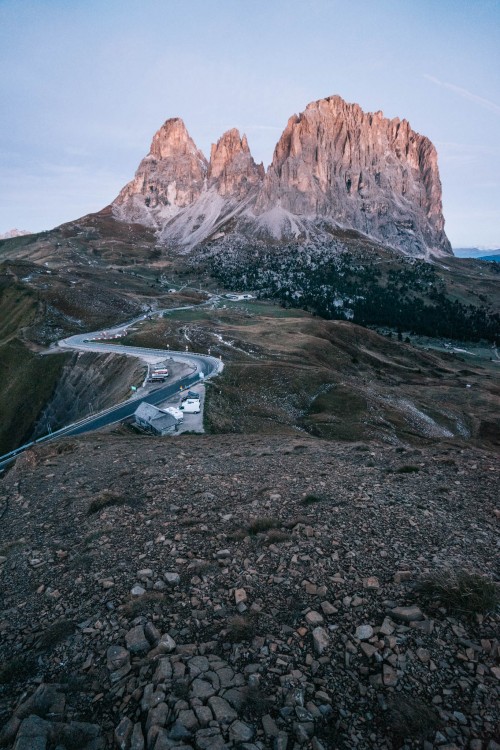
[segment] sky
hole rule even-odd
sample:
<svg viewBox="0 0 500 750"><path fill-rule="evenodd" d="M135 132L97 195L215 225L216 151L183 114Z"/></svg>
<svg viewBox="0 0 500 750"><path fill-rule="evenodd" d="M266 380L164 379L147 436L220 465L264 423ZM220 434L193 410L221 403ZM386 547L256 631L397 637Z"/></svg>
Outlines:
<svg viewBox="0 0 500 750"><path fill-rule="evenodd" d="M106 206L133 176L141 158L147 154L153 133L170 117L181 116L194 140L205 154L226 129L236 127L246 133L253 156L268 166L276 143L290 116L303 110L309 102L335 93L369 111L382 110L386 116L406 118L415 130L431 138L438 151L446 229L453 246L500 247L500 0L167 0L0 0L0 234L14 227L35 231L48 229Z"/></svg>

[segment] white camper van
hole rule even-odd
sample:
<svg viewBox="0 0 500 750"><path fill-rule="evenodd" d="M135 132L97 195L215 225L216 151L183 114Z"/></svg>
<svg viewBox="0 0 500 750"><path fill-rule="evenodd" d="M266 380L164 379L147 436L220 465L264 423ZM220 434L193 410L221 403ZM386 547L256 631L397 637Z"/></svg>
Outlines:
<svg viewBox="0 0 500 750"><path fill-rule="evenodd" d="M200 402L199 398L197 399L189 398L181 403L180 409L185 413L191 413L196 414L200 413Z"/></svg>

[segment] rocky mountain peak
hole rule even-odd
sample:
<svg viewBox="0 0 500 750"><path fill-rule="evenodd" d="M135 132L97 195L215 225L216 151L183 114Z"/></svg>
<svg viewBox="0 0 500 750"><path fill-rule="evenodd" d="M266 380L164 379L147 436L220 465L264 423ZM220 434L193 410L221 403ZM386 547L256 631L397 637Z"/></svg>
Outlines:
<svg viewBox="0 0 500 750"><path fill-rule="evenodd" d="M150 155L158 159L176 158L176 157L193 155L206 162L205 158L202 153L198 150L194 142L190 136L182 119L180 118L170 118L163 125L156 133L153 138L150 150Z"/></svg>
<svg viewBox="0 0 500 750"><path fill-rule="evenodd" d="M117 218L159 228L173 217L181 209L192 204L200 195L205 185L208 167L208 163L203 153L196 147L181 118L173 118L166 121L153 137L149 154L141 162L133 180L124 187L113 204L113 211Z"/></svg>
<svg viewBox="0 0 500 750"><path fill-rule="evenodd" d="M211 149L210 163L197 148L180 117L167 120L154 137L149 154L142 161L134 179L123 189L113 205L113 213L120 219L139 222L158 229L161 242L193 246L218 233L229 217L233 220L231 232L286 241L305 237L327 241L324 227L356 230L390 247L421 257L431 253L451 253L451 246L445 234L436 150L429 139L415 132L406 120L384 118L383 112L365 113L359 105L345 102L339 95L309 103L303 112L290 118L276 146L268 172L252 158L246 137L236 129L228 130Z"/></svg>
<svg viewBox="0 0 500 750"><path fill-rule="evenodd" d="M217 191L223 196L230 196L242 199L257 185L261 182L265 174L263 165L257 165L251 155L246 136L241 137L238 129L232 129L223 134L216 144L212 144L208 176L209 185L216 185Z"/></svg>

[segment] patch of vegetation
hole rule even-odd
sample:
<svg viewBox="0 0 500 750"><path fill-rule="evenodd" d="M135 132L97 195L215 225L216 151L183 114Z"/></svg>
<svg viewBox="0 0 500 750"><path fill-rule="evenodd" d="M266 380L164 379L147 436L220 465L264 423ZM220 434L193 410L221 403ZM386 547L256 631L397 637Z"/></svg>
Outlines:
<svg viewBox="0 0 500 750"><path fill-rule="evenodd" d="M256 535L260 533L264 533L272 529L279 527L281 523L279 519L272 517L260 517L262 518L257 518L251 521L247 528L247 532L252 536Z"/></svg>
<svg viewBox="0 0 500 750"><path fill-rule="evenodd" d="M207 575L214 572L218 569L216 564L213 562L205 560L194 560L188 567L188 572L192 575L202 576Z"/></svg>
<svg viewBox="0 0 500 750"><path fill-rule="evenodd" d="M20 656L18 657L14 657L0 665L0 684L10 684L20 680L25 680L36 673L37 665L36 659L32 656Z"/></svg>
<svg viewBox="0 0 500 750"><path fill-rule="evenodd" d="M251 720L256 720L268 713L272 705L272 699L264 692L260 686L256 685L249 685L243 689L243 700L241 708L241 712L244 718Z"/></svg>
<svg viewBox="0 0 500 750"><path fill-rule="evenodd" d="M257 629L258 619L257 615L252 615L242 616L238 615L231 618L228 623L227 641L228 640L233 643L240 643L244 641L249 641L257 635Z"/></svg>
<svg viewBox="0 0 500 750"><path fill-rule="evenodd" d="M411 696L401 693L389 697L387 711L380 715L381 728L394 739L398 747L407 739L412 740L422 740L433 737L440 724L438 715L433 709L416 696Z"/></svg>
<svg viewBox="0 0 500 750"><path fill-rule="evenodd" d="M402 474L415 473L420 471L418 470L420 470L418 466L410 465L405 465L400 467L395 470L395 473Z"/></svg>
<svg viewBox="0 0 500 750"><path fill-rule="evenodd" d="M74 623L69 620L63 619L54 623L45 630L41 637L39 644L41 649L46 650L53 648L58 644L73 634L75 627Z"/></svg>
<svg viewBox="0 0 500 750"><path fill-rule="evenodd" d="M462 571L443 570L425 578L417 585L417 592L424 601L430 603L438 603L446 609L451 614L472 618L477 614L484 614L495 609L500 601L500 591L498 585L493 581L478 574Z"/></svg>
<svg viewBox="0 0 500 750"><path fill-rule="evenodd" d="M132 619L136 617L153 611L166 602L166 596L162 592L150 591L139 597L136 597L120 608L124 615Z"/></svg>
<svg viewBox="0 0 500 750"><path fill-rule="evenodd" d="M99 512L105 508L112 506L123 505L127 500L120 494L114 491L108 490L103 490L95 496L88 506L88 516Z"/></svg>
<svg viewBox="0 0 500 750"><path fill-rule="evenodd" d="M308 494L300 500L300 504L304 506L307 506L315 504L320 502L324 499L323 498L317 495L313 494Z"/></svg>
<svg viewBox="0 0 500 750"><path fill-rule="evenodd" d="M279 544L288 542L291 538L290 534L279 529L271 529L267 534L265 538L265 544Z"/></svg>
<svg viewBox="0 0 500 750"><path fill-rule="evenodd" d="M212 273L227 287L242 286L259 291L261 295L277 299L286 307L305 309L327 319L350 320L362 326L398 326L399 339L403 330L415 334L444 337L463 341L498 340L500 333L500 315L486 297L479 305L470 294L462 300L457 298L456 285L447 287L446 274L425 261L388 255L384 268L378 262L378 253L362 253L350 251L348 237L343 241L333 240L309 253L301 246L296 243L270 249L245 244L230 254L220 253L211 258Z"/></svg>

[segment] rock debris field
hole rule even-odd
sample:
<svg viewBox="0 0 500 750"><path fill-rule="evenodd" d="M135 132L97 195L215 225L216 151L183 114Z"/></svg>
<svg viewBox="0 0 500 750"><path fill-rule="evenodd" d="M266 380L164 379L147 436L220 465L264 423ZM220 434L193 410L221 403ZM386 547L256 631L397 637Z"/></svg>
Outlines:
<svg viewBox="0 0 500 750"><path fill-rule="evenodd" d="M110 434L42 445L24 454L0 482L2 611L0 615L1 657L0 746L22 750L95 750L115 747L124 750L217 750L224 748L287 750L345 748L500 749L500 643L495 562L498 558L498 459L494 453L440 442L421 448L396 448L382 444L337 443L293 436L186 436L173 440ZM482 584L480 605L459 587L464 570Z"/></svg>

